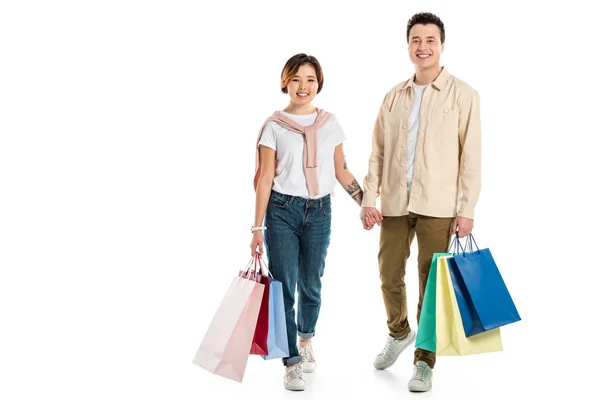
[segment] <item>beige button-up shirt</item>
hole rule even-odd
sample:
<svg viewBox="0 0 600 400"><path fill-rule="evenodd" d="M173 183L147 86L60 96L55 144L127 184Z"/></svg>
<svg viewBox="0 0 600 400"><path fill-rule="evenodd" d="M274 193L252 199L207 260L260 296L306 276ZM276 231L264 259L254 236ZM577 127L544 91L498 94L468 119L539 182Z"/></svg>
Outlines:
<svg viewBox="0 0 600 400"><path fill-rule="evenodd" d="M368 173L364 179L364 191L362 207L376 207L376 198L381 195L381 211L384 216L403 216L411 212L422 215L437 217L453 217L458 216L474 218L474 211L480 191L481 145L480 109L478 93L466 83L450 75L444 67L440 74L425 90L421 104L418 134L413 170L413 180L409 198L406 182L406 147L408 131L408 120L412 105L414 76L394 87L384 98L374 127L371 153Z"/></svg>

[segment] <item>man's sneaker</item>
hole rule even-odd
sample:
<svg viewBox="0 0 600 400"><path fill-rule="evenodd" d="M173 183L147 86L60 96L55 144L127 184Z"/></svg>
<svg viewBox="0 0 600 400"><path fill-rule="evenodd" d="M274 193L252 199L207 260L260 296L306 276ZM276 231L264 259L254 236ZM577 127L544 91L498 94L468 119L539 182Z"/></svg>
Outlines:
<svg viewBox="0 0 600 400"><path fill-rule="evenodd" d="M413 375L411 379L408 384L409 391L414 392L425 392L431 390L432 386L432 379L433 371L426 362L422 361L417 361L414 366L414 370Z"/></svg>
<svg viewBox="0 0 600 400"><path fill-rule="evenodd" d="M297 363L290 366L286 366L286 369L284 379L284 385L286 389L293 391L301 391L305 390L306 383L303 378L302 366L301 363Z"/></svg>
<svg viewBox="0 0 600 400"><path fill-rule="evenodd" d="M387 368L394 364L401 352L412 343L415 341L416 336L415 332L411 330L406 336L400 339L396 339L388 335L387 341L384 348L379 355L377 355L373 363L374 367L377 369L382 370Z"/></svg>
<svg viewBox="0 0 600 400"><path fill-rule="evenodd" d="M310 341L306 342L299 341L299 352L302 357L302 361L303 371L306 373L313 373L316 368L316 363L311 343Z"/></svg>

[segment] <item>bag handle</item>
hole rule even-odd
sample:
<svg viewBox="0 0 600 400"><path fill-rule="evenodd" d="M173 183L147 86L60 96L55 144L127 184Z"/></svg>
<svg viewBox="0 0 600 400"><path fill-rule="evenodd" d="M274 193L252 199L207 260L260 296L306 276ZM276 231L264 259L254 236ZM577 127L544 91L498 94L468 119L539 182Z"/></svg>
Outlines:
<svg viewBox="0 0 600 400"><path fill-rule="evenodd" d="M480 250L477 244L476 243L474 238L472 234L469 234L467 239L468 243L471 247L471 251L473 251L472 249L472 245L475 244L476 249L477 247L477 252L480 252Z"/></svg>
<svg viewBox="0 0 600 400"><path fill-rule="evenodd" d="M253 280L256 282L260 282L259 279L259 275L256 271L256 258L257 257L253 256L248 263L240 275L240 278L248 279L249 280ZM253 279L250 275L249 277L250 273L254 275ZM252 269L252 272L249 270Z"/></svg>
<svg viewBox="0 0 600 400"><path fill-rule="evenodd" d="M458 233L456 233L456 234L452 236L452 239L449 245L447 253L452 253L453 256L457 254L459 249L460 242L458 237ZM455 247L454 248L454 249L451 248Z"/></svg>
<svg viewBox="0 0 600 400"><path fill-rule="evenodd" d="M458 231L455 236L456 237L456 241L462 252L463 257L464 257L466 252L470 252L470 253L474 252L473 247L474 243L478 253L481 251L480 250L476 243L474 238L472 234L468 234L465 248L463 248L461 244L458 235ZM453 241L454 243L454 238Z"/></svg>
<svg viewBox="0 0 600 400"><path fill-rule="evenodd" d="M273 277L263 258L262 254L258 253L256 253L254 258L255 262L255 264L258 262L260 270L261 270L261 274L269 277L273 279Z"/></svg>

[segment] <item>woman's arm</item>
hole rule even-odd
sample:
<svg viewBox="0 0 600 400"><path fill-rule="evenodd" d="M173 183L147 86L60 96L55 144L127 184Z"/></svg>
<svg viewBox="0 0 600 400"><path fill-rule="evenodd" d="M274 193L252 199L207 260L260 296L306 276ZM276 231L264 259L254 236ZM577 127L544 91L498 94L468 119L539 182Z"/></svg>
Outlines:
<svg viewBox="0 0 600 400"><path fill-rule="evenodd" d="M360 207L362 205L363 191L354 176L349 170L345 161L345 157L342 145L342 143L335 147L334 157L335 173L337 181L343 186L346 191Z"/></svg>
<svg viewBox="0 0 600 400"><path fill-rule="evenodd" d="M254 227L262 226L271 192L275 175L275 165L276 153L274 149L261 145L259 146L260 158L260 168L261 170L256 189L255 216ZM258 253L263 254L263 247L264 239L262 231L254 231L252 237L251 246L251 257Z"/></svg>

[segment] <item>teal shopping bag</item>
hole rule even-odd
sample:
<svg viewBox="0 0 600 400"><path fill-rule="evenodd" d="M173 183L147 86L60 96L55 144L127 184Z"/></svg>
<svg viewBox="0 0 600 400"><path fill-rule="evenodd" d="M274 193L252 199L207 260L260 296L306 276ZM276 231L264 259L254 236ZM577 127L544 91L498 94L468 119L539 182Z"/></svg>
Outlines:
<svg viewBox="0 0 600 400"><path fill-rule="evenodd" d="M415 347L432 352L436 352L436 285L438 266L438 257L452 256L452 253L434 253L431 264L425 291L419 319Z"/></svg>

